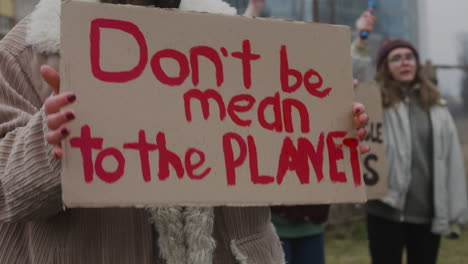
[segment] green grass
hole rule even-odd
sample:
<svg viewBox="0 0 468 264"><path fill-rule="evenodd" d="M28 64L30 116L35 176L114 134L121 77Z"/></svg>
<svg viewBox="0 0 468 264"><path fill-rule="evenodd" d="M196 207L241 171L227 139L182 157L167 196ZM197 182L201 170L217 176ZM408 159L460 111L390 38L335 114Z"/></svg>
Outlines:
<svg viewBox="0 0 468 264"><path fill-rule="evenodd" d="M370 260L367 241L367 236L364 221L328 228L325 233L325 246L326 262L329 264L370 264ZM460 238L456 240L442 239L441 246L439 253L438 264L464 264L468 263L468 229L465 228Z"/></svg>

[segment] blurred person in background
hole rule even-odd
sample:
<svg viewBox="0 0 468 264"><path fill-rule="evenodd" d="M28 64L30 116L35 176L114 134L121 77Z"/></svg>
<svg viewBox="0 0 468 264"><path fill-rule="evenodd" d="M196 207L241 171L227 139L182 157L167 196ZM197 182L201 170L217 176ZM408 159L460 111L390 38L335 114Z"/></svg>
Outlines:
<svg viewBox="0 0 468 264"><path fill-rule="evenodd" d="M377 18L373 15L371 11L367 10L362 13L360 17L356 20L355 25L357 36L352 43L351 48L351 52L353 64L353 76L358 79L360 83L368 83L373 81L375 76L375 68L371 58L369 55L370 53L370 48L367 39L363 39L359 36L361 32L366 32L369 34L373 32L375 23L377 22Z"/></svg>
<svg viewBox="0 0 468 264"><path fill-rule="evenodd" d="M263 9L265 5L265 0L249 0L248 5L243 15L251 17L254 17L259 16Z"/></svg>
<svg viewBox="0 0 468 264"><path fill-rule="evenodd" d="M418 51L409 41L392 38L384 38L381 43L377 53L376 64L377 73L375 79L381 90L384 110L384 140L388 169L388 193L383 199L367 202L367 225L370 253L373 264L402 264L403 250L406 249L407 264L436 264L441 235L456 237L459 230L458 225L468 222L468 211L465 172L459 140L454 122L443 99L434 83L430 81L421 69Z"/></svg>

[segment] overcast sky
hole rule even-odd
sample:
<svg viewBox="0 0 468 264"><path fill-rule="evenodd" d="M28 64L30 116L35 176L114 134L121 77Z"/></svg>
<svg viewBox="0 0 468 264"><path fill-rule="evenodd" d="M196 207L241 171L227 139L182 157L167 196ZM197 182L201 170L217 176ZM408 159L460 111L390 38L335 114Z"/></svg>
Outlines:
<svg viewBox="0 0 468 264"><path fill-rule="evenodd" d="M463 53L463 48L459 40L460 36L464 34L468 36L468 0L419 0L420 6L419 15L419 43L421 54L424 60L428 58L432 59L434 64L438 64L459 65L459 56ZM460 80L462 72L458 70L439 70L439 76L440 86L444 93L452 95L458 95L461 88ZM468 52L468 47L464 47L465 53Z"/></svg>

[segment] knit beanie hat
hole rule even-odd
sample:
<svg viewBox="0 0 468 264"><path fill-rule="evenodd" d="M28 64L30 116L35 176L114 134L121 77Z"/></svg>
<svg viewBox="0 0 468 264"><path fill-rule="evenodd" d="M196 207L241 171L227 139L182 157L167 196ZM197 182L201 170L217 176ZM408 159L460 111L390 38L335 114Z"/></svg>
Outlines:
<svg viewBox="0 0 468 264"><path fill-rule="evenodd" d="M382 39L380 43L379 48L377 52L376 63L377 61L377 71L383 63L385 59L391 51L397 48L408 48L412 50L416 58L417 65L419 65L419 55L417 51L413 45L409 42L401 39L387 37L387 38Z"/></svg>

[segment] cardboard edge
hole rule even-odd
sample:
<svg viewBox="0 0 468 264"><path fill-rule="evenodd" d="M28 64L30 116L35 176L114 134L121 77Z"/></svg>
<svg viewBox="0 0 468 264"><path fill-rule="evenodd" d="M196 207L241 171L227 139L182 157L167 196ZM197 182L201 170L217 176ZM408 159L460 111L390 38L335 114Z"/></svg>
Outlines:
<svg viewBox="0 0 468 264"><path fill-rule="evenodd" d="M238 203L218 201L215 203L196 203L188 201L186 202L181 202L176 204L168 202L156 203L150 203L144 202L138 203L122 202L118 202L98 203L100 204L92 203L77 203L71 202L64 200L64 204L66 208L106 208L110 207L119 208L142 208L156 206L173 206L196 207L215 207L219 206L234 207L258 207L281 206L309 205L330 204L330 205L337 204L361 204L366 202L367 200L365 196L364 196L359 199L349 200L345 202L334 201L311 203L306 202L300 203L288 204L290 203L270 203L260 202Z"/></svg>

